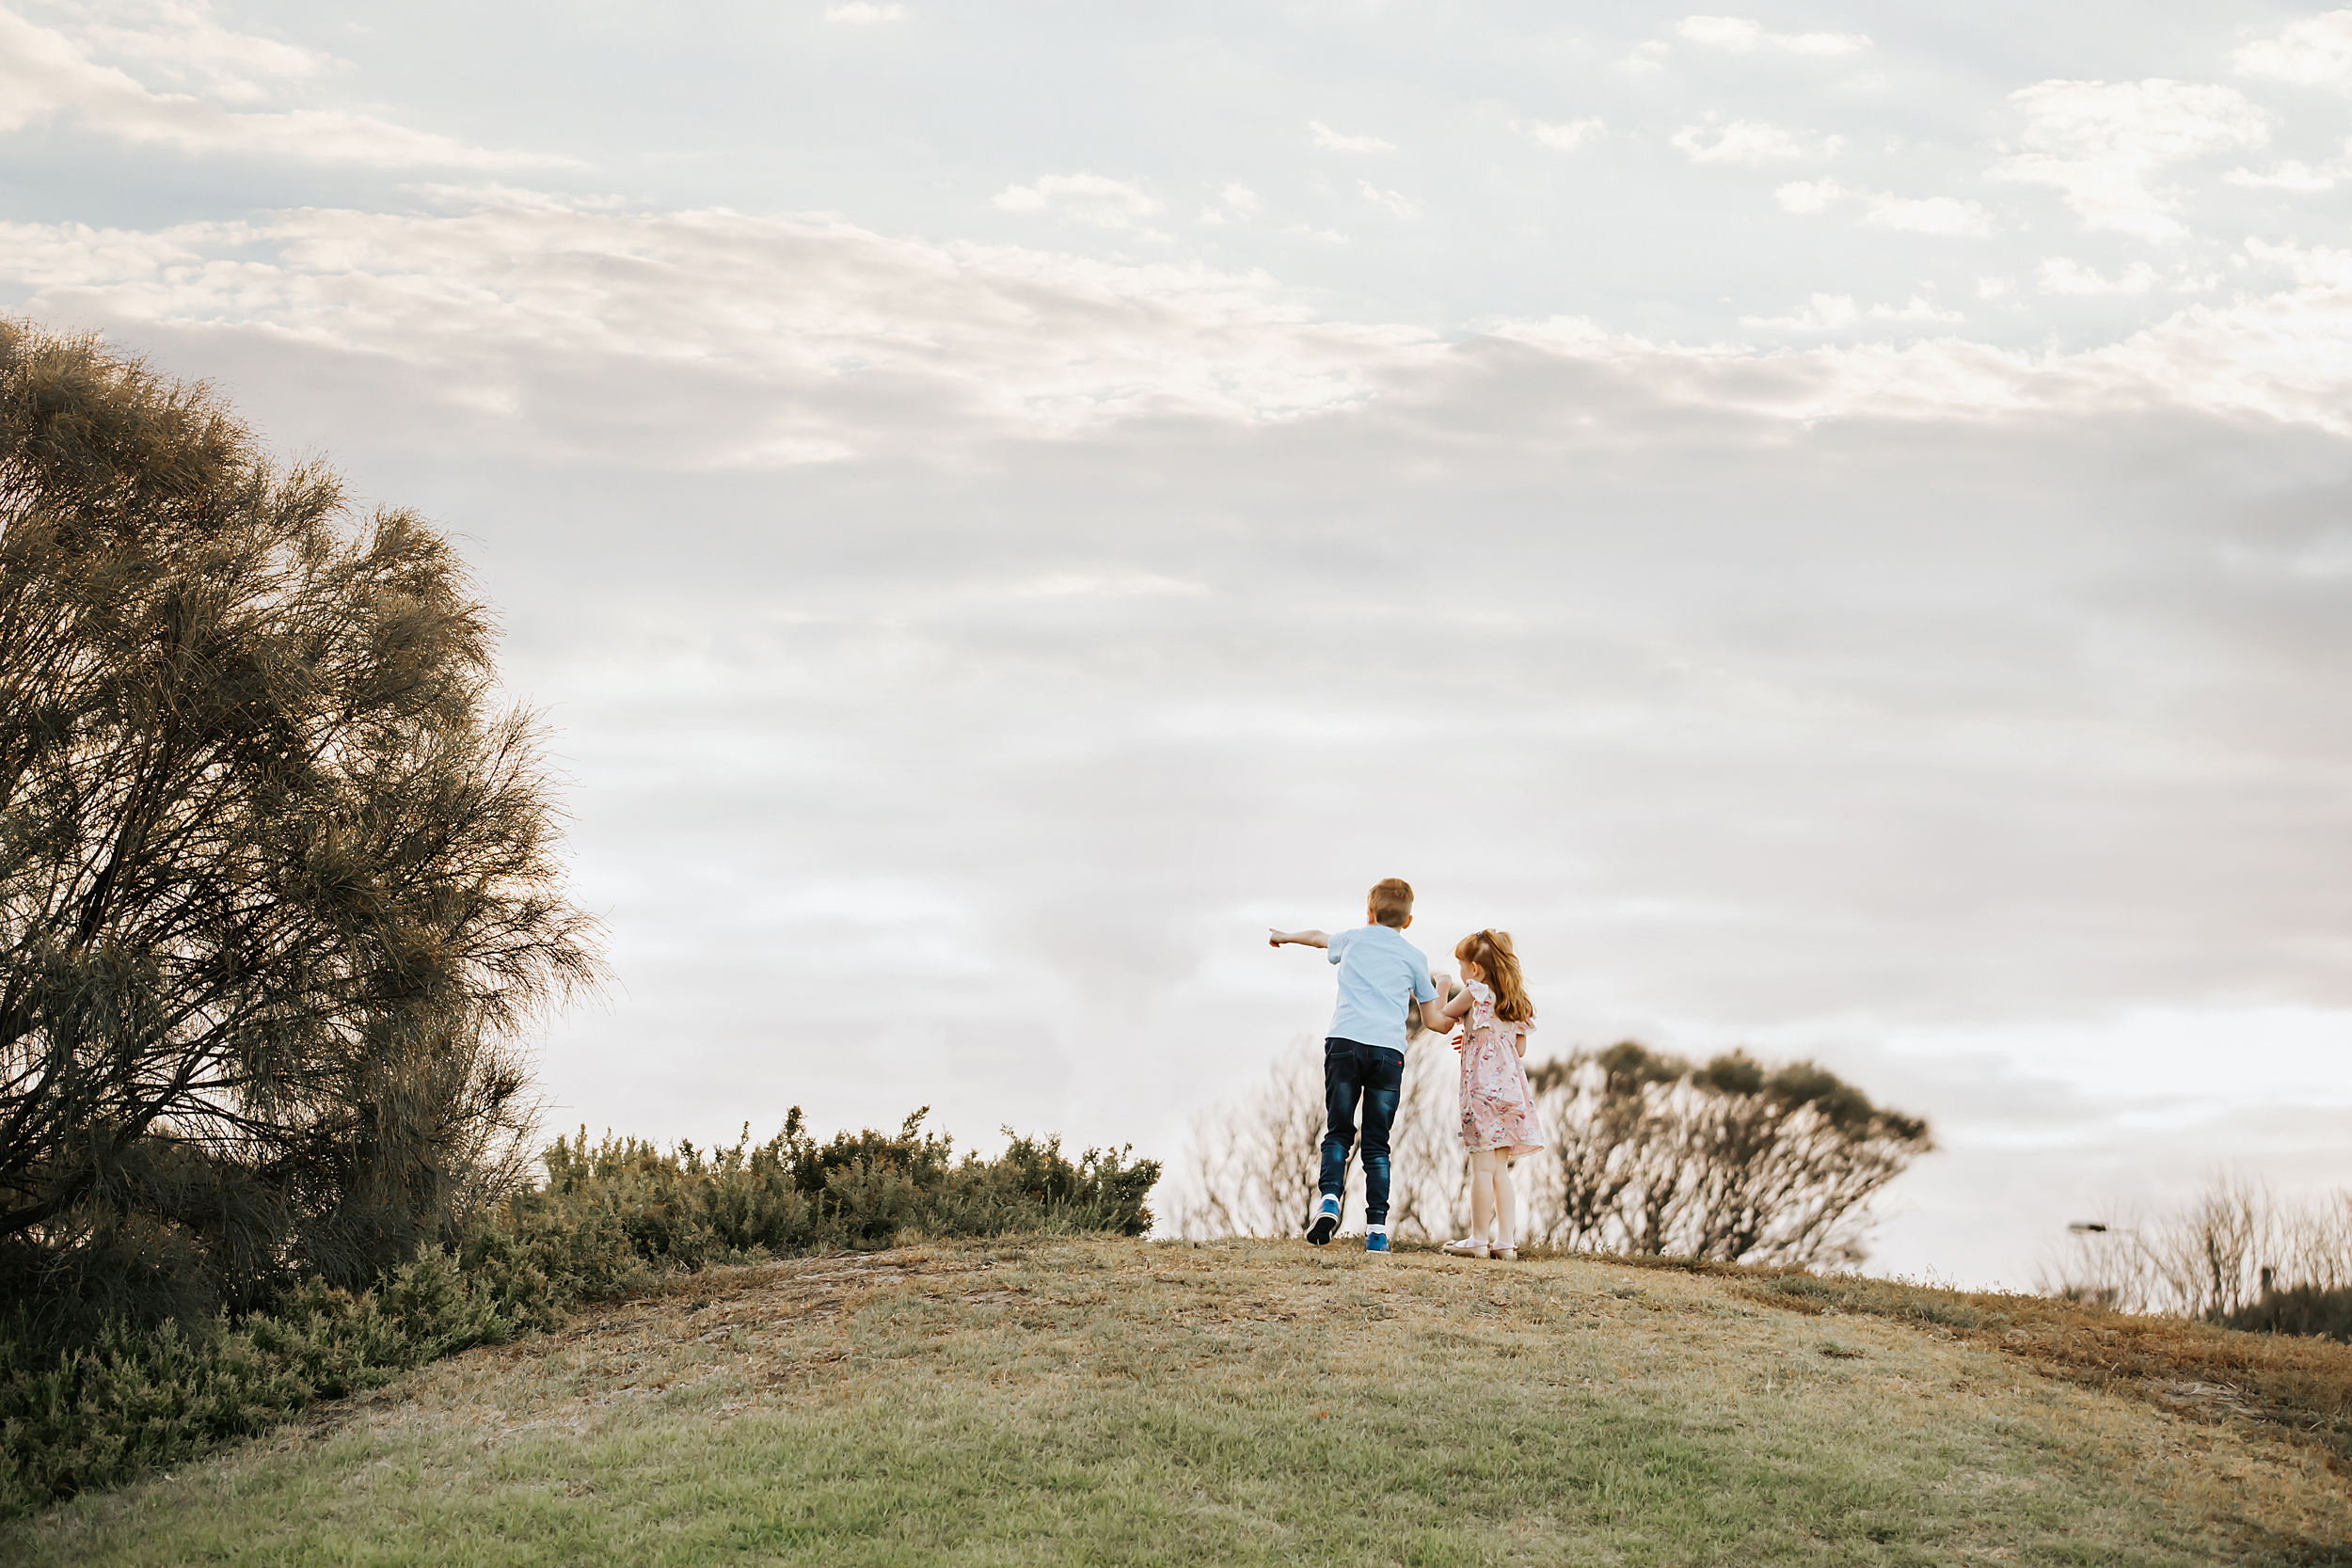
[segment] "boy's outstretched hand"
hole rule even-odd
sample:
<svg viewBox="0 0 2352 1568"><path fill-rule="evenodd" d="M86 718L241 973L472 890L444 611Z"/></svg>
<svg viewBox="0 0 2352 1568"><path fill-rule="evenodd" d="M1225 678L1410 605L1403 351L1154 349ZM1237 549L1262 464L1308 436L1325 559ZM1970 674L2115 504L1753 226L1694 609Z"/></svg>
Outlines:
<svg viewBox="0 0 2352 1568"><path fill-rule="evenodd" d="M1325 932L1318 930L1288 932L1269 928L1269 946L1279 947L1287 943L1305 945L1320 948L1327 948L1327 938Z"/></svg>

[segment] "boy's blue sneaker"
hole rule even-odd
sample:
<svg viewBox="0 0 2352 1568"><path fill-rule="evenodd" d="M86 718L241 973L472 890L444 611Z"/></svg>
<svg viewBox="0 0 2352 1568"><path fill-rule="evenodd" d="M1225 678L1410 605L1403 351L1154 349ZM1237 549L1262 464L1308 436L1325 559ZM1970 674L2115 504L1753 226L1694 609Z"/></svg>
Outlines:
<svg viewBox="0 0 2352 1568"><path fill-rule="evenodd" d="M1364 1250L1369 1254L1388 1254L1390 1250L1389 1235L1385 1227L1368 1228Z"/></svg>
<svg viewBox="0 0 2352 1568"><path fill-rule="evenodd" d="M1306 1228L1306 1239L1312 1244L1320 1246L1328 1243L1341 1222L1341 1205L1338 1197L1325 1194L1320 1198Z"/></svg>

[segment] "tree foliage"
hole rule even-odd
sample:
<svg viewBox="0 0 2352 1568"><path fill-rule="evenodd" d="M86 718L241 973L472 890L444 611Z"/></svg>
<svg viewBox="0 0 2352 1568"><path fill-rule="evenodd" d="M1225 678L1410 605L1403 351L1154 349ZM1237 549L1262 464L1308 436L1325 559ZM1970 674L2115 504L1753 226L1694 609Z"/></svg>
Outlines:
<svg viewBox="0 0 2352 1568"><path fill-rule="evenodd" d="M110 1312L192 1317L245 1303L297 1272L361 1284L520 1172L532 1109L514 1039L528 1019L596 975L591 923L563 897L553 800L530 716L495 704L491 619L445 539L406 511L355 518L335 475L319 466L279 467L205 388L165 380L90 339L54 336L0 318L0 1281L69 1319Z"/></svg>
<svg viewBox="0 0 2352 1568"><path fill-rule="evenodd" d="M1925 1120L1874 1105L1860 1090L1809 1061L1770 1068L1737 1051L1698 1066L1626 1042L1539 1066L1529 1074L1549 1138L1530 1200L1530 1238L1570 1248L1756 1262L1804 1264L1858 1260L1869 1197L1932 1146Z"/></svg>

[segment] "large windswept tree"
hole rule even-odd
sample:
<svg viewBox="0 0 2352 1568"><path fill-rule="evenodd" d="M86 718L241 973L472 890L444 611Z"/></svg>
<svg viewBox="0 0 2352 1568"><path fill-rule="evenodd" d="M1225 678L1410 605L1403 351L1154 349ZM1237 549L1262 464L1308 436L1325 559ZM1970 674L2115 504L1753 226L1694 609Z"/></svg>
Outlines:
<svg viewBox="0 0 2352 1568"><path fill-rule="evenodd" d="M273 466L248 430L202 388L168 382L101 344L0 319L0 1291L71 1309L198 1310L238 1303L295 1269L360 1279L446 1225L527 1128L529 1091L514 1043L517 1026L596 973L589 923L563 895L550 792L529 716L495 705L491 624L445 539L404 511L354 519L331 472Z"/></svg>

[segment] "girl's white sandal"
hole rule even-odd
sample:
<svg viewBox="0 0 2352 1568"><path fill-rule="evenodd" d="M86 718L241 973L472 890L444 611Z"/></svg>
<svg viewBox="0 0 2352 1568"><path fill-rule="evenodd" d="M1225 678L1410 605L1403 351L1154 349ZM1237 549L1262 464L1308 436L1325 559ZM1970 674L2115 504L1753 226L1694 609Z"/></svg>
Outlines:
<svg viewBox="0 0 2352 1568"><path fill-rule="evenodd" d="M1441 1251L1450 1256L1484 1259L1489 1257L1491 1250L1489 1243L1468 1238L1449 1241L1442 1245Z"/></svg>
<svg viewBox="0 0 2352 1568"><path fill-rule="evenodd" d="M1518 1254L1514 1246L1505 1246L1491 1247L1489 1255L1494 1260L1518 1261Z"/></svg>

